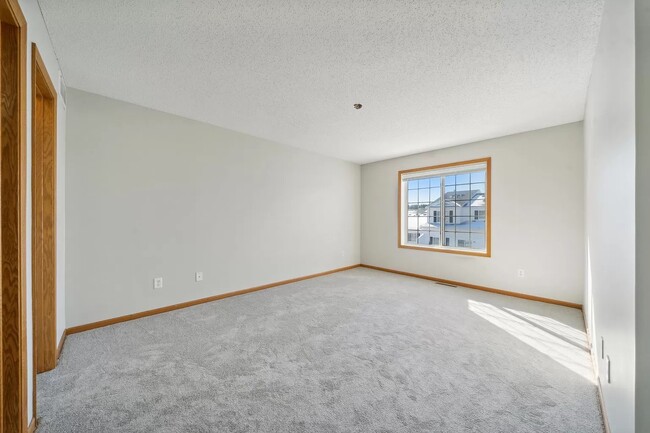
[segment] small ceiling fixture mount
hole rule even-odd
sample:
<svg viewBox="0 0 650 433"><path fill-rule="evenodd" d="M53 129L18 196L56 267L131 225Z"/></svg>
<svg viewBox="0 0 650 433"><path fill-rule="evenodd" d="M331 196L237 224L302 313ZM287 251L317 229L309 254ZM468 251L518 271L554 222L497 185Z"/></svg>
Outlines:
<svg viewBox="0 0 650 433"><path fill-rule="evenodd" d="M358 103L356 103L352 106L354 106L354 108L358 110L362 108L362 104Z"/></svg>

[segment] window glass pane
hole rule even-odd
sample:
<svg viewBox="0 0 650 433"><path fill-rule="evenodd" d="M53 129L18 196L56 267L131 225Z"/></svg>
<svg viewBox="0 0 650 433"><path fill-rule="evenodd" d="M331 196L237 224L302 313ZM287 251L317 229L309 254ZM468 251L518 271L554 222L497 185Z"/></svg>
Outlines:
<svg viewBox="0 0 650 433"><path fill-rule="evenodd" d="M432 203L440 199L440 187L430 188L430 200Z"/></svg>
<svg viewBox="0 0 650 433"><path fill-rule="evenodd" d="M461 174L457 174L456 177L456 183L457 185L462 184L466 184L470 183L470 174L468 173L465 173Z"/></svg>
<svg viewBox="0 0 650 433"><path fill-rule="evenodd" d="M486 214L485 207L481 206L475 207L474 206L470 208L470 215L474 221L484 221L486 218Z"/></svg>
<svg viewBox="0 0 650 433"><path fill-rule="evenodd" d="M445 185L444 191L445 197L446 202L447 200L447 205L449 202L449 200L454 200L455 198L455 186L453 185Z"/></svg>
<svg viewBox="0 0 650 433"><path fill-rule="evenodd" d="M483 234L478 234L473 232L470 234L471 238L471 247L472 249L483 250L485 249L485 235Z"/></svg>
<svg viewBox="0 0 650 433"><path fill-rule="evenodd" d="M429 201L429 190L428 188L426 189L419 189L418 192L418 201L421 203L428 203Z"/></svg>
<svg viewBox="0 0 650 433"><path fill-rule="evenodd" d="M408 202L410 203L419 201L418 200L418 190L408 190Z"/></svg>
<svg viewBox="0 0 650 433"><path fill-rule="evenodd" d="M445 241L444 245L447 246L456 246L456 236L455 232L451 231L445 231Z"/></svg>
<svg viewBox="0 0 650 433"><path fill-rule="evenodd" d="M444 178L445 185L455 185L456 181L456 176L454 175L446 175Z"/></svg>
<svg viewBox="0 0 650 433"><path fill-rule="evenodd" d="M459 198L459 195L462 195L464 199L468 199L469 198L470 184L462 184L460 185L456 185L456 190L457 198Z"/></svg>
<svg viewBox="0 0 650 433"><path fill-rule="evenodd" d="M429 245L430 243L431 233L428 231L425 230L421 232L421 236L419 239L419 244L424 245Z"/></svg>
<svg viewBox="0 0 650 433"><path fill-rule="evenodd" d="M426 179L420 179L418 182L418 188L429 188L429 178L424 178Z"/></svg>
<svg viewBox="0 0 650 433"><path fill-rule="evenodd" d="M455 217L455 228L456 232L469 232L470 230L470 218L466 216L459 216Z"/></svg>
<svg viewBox="0 0 650 433"><path fill-rule="evenodd" d="M471 173L471 177L470 178L472 183L473 183L485 182L485 171L481 171L479 172L475 172Z"/></svg>
<svg viewBox="0 0 650 433"><path fill-rule="evenodd" d="M418 187L418 181L416 180L410 180L408 181L407 182L409 191L411 189L417 189Z"/></svg>
<svg viewBox="0 0 650 433"><path fill-rule="evenodd" d="M484 194L485 192L485 183L472 183L471 185L471 189L473 193L473 194L482 193Z"/></svg>
<svg viewBox="0 0 650 433"><path fill-rule="evenodd" d="M479 210L478 221L476 218L476 213L473 214L475 215L471 218L470 225L470 230L474 233L484 233L485 229L485 219L479 219L483 216L481 216L481 212Z"/></svg>
<svg viewBox="0 0 650 433"><path fill-rule="evenodd" d="M433 187L440 187L440 177L432 177L434 178L430 178L430 186Z"/></svg>
<svg viewBox="0 0 650 433"><path fill-rule="evenodd" d="M470 212L472 216L475 216L477 210L481 210L485 211L486 205L485 201L482 197L478 197L480 198L475 199L470 202L471 208L471 212ZM481 213L485 216L485 212Z"/></svg>
<svg viewBox="0 0 650 433"><path fill-rule="evenodd" d="M456 233L456 245L454 246L461 248L470 248L471 244L470 238L469 237L469 233Z"/></svg>
<svg viewBox="0 0 650 433"><path fill-rule="evenodd" d="M449 210L446 210L445 213L445 224L450 225L456 224L455 223L454 212ZM449 230L454 231L454 228L452 227L448 227Z"/></svg>
<svg viewBox="0 0 650 433"><path fill-rule="evenodd" d="M439 225L440 221L440 209L438 208L429 208L429 224L432 225Z"/></svg>
<svg viewBox="0 0 650 433"><path fill-rule="evenodd" d="M418 219L416 216L414 217L409 216L408 219L408 231L417 230L418 224Z"/></svg>

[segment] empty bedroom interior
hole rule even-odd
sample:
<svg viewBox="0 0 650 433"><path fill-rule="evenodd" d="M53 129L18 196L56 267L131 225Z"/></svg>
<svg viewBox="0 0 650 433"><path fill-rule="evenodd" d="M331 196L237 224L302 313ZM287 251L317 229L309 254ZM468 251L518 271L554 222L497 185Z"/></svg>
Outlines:
<svg viewBox="0 0 650 433"><path fill-rule="evenodd" d="M0 433L73 432L650 432L650 219L650 2L638 0L325 1L166 1L0 0L1 120L2 320L0 324Z"/></svg>

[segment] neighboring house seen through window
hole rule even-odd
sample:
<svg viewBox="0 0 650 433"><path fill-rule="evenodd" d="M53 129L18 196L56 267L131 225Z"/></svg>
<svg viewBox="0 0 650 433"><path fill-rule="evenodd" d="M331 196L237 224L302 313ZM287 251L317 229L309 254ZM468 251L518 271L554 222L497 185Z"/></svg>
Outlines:
<svg viewBox="0 0 650 433"><path fill-rule="evenodd" d="M399 175L400 207L400 247L485 256L490 256L490 158L401 171ZM441 238L444 242L441 246Z"/></svg>

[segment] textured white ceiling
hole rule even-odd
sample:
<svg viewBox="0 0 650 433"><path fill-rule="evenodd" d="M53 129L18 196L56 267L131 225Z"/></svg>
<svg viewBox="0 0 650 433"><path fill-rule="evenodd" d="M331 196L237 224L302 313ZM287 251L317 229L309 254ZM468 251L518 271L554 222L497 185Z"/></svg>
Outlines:
<svg viewBox="0 0 650 433"><path fill-rule="evenodd" d="M603 0L232 0L39 0L68 85L74 87L355 162L367 162L581 120L600 23ZM364 104L359 112L352 107L357 102Z"/></svg>

